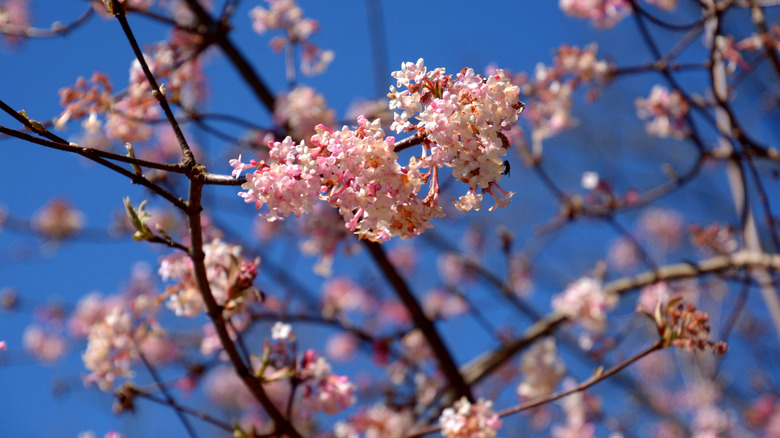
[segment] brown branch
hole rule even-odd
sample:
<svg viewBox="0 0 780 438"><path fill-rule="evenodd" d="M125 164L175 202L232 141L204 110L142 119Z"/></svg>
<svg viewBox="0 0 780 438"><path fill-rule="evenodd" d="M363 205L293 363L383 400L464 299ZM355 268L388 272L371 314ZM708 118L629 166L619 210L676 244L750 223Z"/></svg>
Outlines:
<svg viewBox="0 0 780 438"><path fill-rule="evenodd" d="M655 342L654 344L637 354L625 360L605 371L597 372L592 376L573 388L537 398L531 400L520 404L514 407L505 409L497 412L499 417L504 417L543 405L553 402L575 393L583 391L616 374L635 362L656 351L663 349L661 342ZM411 433L406 435L405 438L415 438L440 431L441 426L431 426Z"/></svg>
<svg viewBox="0 0 780 438"><path fill-rule="evenodd" d="M155 79L135 38L130 27L124 10L117 0L111 0L113 7L115 16L118 20L133 51L143 70L147 80L151 87L153 96L157 99L170 125L174 131L177 141L182 150L183 156L183 162L185 166L190 166L194 164L194 158L181 129L169 105L164 93L160 88Z"/></svg>
<svg viewBox="0 0 780 438"><path fill-rule="evenodd" d="M433 323L428 319L419 303L404 280L390 262L380 244L366 240L362 240L371 255L405 306L415 324L420 330L431 348L439 363L440 368L459 397L466 396L469 400L474 401L469 385L459 371L449 351L437 331Z"/></svg>
<svg viewBox="0 0 780 438"><path fill-rule="evenodd" d="M193 269L198 287L207 309L208 314L214 325L223 347L229 358L237 374L253 395L263 407L274 422L277 430L292 438L301 438L301 436L277 408L267 394L260 381L244 362L230 336L226 327L226 322L222 314L223 308L216 301L212 294L205 267L205 254L203 250L203 241L200 211L203 184L202 175L197 172L202 171L202 166L194 166L190 179L188 220L190 225L190 236L191 242L190 257L193 263Z"/></svg>

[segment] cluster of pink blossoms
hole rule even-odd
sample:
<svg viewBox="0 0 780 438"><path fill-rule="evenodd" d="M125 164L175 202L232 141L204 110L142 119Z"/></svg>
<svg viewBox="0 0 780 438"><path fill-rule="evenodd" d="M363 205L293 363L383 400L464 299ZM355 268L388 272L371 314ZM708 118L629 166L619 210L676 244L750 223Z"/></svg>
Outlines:
<svg viewBox="0 0 780 438"><path fill-rule="evenodd" d="M277 97L273 114L275 122L280 126L286 126L292 138L297 141L306 140L316 133L314 128L318 125L331 126L335 124L334 110L328 108L324 97L311 87L305 86L297 86L290 91Z"/></svg>
<svg viewBox="0 0 780 438"><path fill-rule="evenodd" d="M278 52L290 44L300 44L303 50L301 68L304 74L309 75L321 73L335 57L334 52L330 50L323 50L308 40L313 33L320 31L318 21L303 16L303 11L294 0L267 0L270 7L266 9L260 6L254 8L249 12L253 28L255 32L262 35L270 30L281 29L286 32L286 36L278 36L273 38L270 43L271 47Z"/></svg>
<svg viewBox="0 0 780 438"><path fill-rule="evenodd" d="M204 245L205 264L211 292L218 304L225 306L227 310L239 310L245 302L246 292L252 289L252 284L258 272L259 259L248 261L241 257L241 246L229 244L218 239L215 239ZM159 273L164 280L173 280L177 282L168 287L164 295L170 298L167 305L179 316L194 317L199 315L206 309L195 276L191 259L186 254L176 253L161 259Z"/></svg>
<svg viewBox="0 0 780 438"><path fill-rule="evenodd" d="M295 335L290 324L278 322L271 329L273 342L264 353L264 363L260 365L266 372L262 375L267 382L281 382L286 380L293 372L300 384L298 392L305 417L314 412L323 412L327 414L335 414L354 404L356 398L354 394L355 386L349 381L348 377L334 374L330 365L325 358L320 356L313 350L307 350L298 361L295 352ZM268 372L268 369L276 371Z"/></svg>
<svg viewBox="0 0 780 438"><path fill-rule="evenodd" d="M532 136L535 144L554 136L566 129L576 125L576 121L571 114L573 105L573 94L578 87L594 84L604 84L609 80L611 68L608 62L597 57L598 47L594 42L582 48L564 45L558 48L552 65L537 64L532 78L523 73L514 76L513 82L520 86L521 94L528 99L524 118L530 121L532 129Z"/></svg>
<svg viewBox="0 0 780 438"><path fill-rule="evenodd" d="M605 292L600 281L589 277L584 277L569 285L561 294L555 295L552 299L552 307L555 312L567 316L570 320L578 322L587 329L596 332L602 332L606 327L606 313L618 304L618 295Z"/></svg>
<svg viewBox="0 0 780 438"><path fill-rule="evenodd" d="M685 138L688 134L685 120L689 110L689 105L680 92L676 90L670 92L665 86L657 85L652 88L650 96L647 99L637 98L635 102L637 109L638 116L642 119L652 119L646 125L646 129L649 134L661 137L670 137L680 140Z"/></svg>
<svg viewBox="0 0 780 438"><path fill-rule="evenodd" d="M35 214L32 220L32 225L35 230L46 237L57 240L71 237L80 232L84 225L84 214L71 206L69 202L62 198L53 198Z"/></svg>
<svg viewBox="0 0 780 438"><path fill-rule="evenodd" d="M24 32L29 25L30 13L28 5L28 0L7 0L0 3L0 36L4 37L7 43L12 46L18 43L24 35Z"/></svg>
<svg viewBox="0 0 780 438"><path fill-rule="evenodd" d="M134 374L131 368L132 362L138 359L138 350L133 336L134 330L132 318L129 312L115 308L100 321L92 326L89 334L87 348L82 357L85 367L91 372L84 380L88 383L96 383L101 390L108 391L113 389L115 381L120 378L132 378Z"/></svg>
<svg viewBox="0 0 780 438"><path fill-rule="evenodd" d="M130 65L128 89L115 97L111 94L113 86L103 73L95 73L89 81L83 78L78 78L75 86L60 89L60 99L65 111L55 121L55 127L62 129L68 121L88 117L82 124L86 133L94 138L100 133L110 140L117 140L130 143L149 140L155 132L150 122L160 117L161 113L157 99L152 95L150 86L143 72L140 62L136 59ZM201 38L181 30L173 30L170 41L156 44L151 55L145 55L145 60L169 101L179 102L188 107L204 99L206 94L205 79L199 58L194 56L202 43ZM105 112L105 128L97 116Z"/></svg>
<svg viewBox="0 0 780 438"><path fill-rule="evenodd" d="M559 6L564 13L579 18L591 20L595 26L605 28L612 27L619 21L631 12L631 8L630 3L626 0L559 0Z"/></svg>
<svg viewBox="0 0 780 438"><path fill-rule="evenodd" d="M496 413L492 410L492 402L481 399L473 404L464 397L454 403L453 407L445 408L438 420L442 428L440 433L447 438L492 438L496 436L497 431L501 426L501 421Z"/></svg>
<svg viewBox="0 0 780 438"><path fill-rule="evenodd" d="M395 409L383 404L378 404L369 408L350 418L348 422L341 421L336 424L334 428L334 434L336 438L401 438L405 436L407 431L413 426L414 422L413 413L408 409Z"/></svg>
<svg viewBox="0 0 780 438"><path fill-rule="evenodd" d="M519 396L525 399L531 399L550 394L554 391L560 381L563 377L565 372L565 365L557 353L555 341L554 337L546 337L534 343L524 355L521 360L521 369L523 376L523 380L517 388L517 392Z"/></svg>
<svg viewBox="0 0 780 438"><path fill-rule="evenodd" d="M454 178L468 185L468 192L454 204L462 211L480 210L483 191L494 196L497 208L505 206L512 194L503 190L498 184L505 169L502 158L508 147L502 132L515 122L523 106L518 99L519 89L506 78L501 70L486 78L474 74L472 69L464 69L454 79L440 68L428 73L421 59L416 63L406 63L393 75L406 90L398 91L392 86L390 108L400 110L391 128L397 131L416 131L424 137L422 155L410 158L406 165L399 164L393 136L385 136L379 119L371 121L359 116L357 129L332 130L320 125L308 142L295 143L291 138L269 144L271 163L251 161L249 165L231 159L236 174L249 168L258 167L247 179L240 196L259 209L266 205L269 212L262 215L269 221L310 212L319 198L338 210L350 230L366 238L385 241L395 236L406 238L413 237L432 227L431 220L444 215L439 200L438 170L443 167L451 167ZM424 183L429 185L428 193L423 199L419 195ZM413 125L410 120L417 117L418 123Z"/></svg>

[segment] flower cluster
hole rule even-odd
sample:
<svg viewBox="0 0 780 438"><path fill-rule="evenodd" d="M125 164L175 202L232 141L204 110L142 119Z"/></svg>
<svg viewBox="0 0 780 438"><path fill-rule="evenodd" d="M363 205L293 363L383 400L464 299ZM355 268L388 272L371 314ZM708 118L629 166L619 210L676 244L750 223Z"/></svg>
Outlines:
<svg viewBox="0 0 780 438"><path fill-rule="evenodd" d="M546 337L534 343L532 347L524 354L521 360L521 370L523 374L523 380L517 388L518 395L523 398L530 399L550 394L553 392L562 378L565 372L565 366L558 354L554 338L550 337Z"/></svg>
<svg viewBox="0 0 780 438"><path fill-rule="evenodd" d="M139 357L136 343L134 339L134 328L132 318L129 312L116 308L109 313L99 322L92 326L89 334L87 348L82 357L85 367L92 372L84 380L88 383L96 383L100 389L107 391L111 390L117 378L132 378L134 374L131 368L131 363Z"/></svg>
<svg viewBox="0 0 780 438"><path fill-rule="evenodd" d="M65 200L61 198L55 198L50 201L36 213L32 221L32 225L34 229L45 237L57 240L71 237L76 234L83 228L84 218L83 213L75 209Z"/></svg>
<svg viewBox="0 0 780 438"><path fill-rule="evenodd" d="M25 34L25 30L29 26L30 14L28 4L28 0L7 0L0 3L0 36L4 37L6 43L12 46L18 44Z"/></svg>
<svg viewBox="0 0 780 438"><path fill-rule="evenodd" d="M270 43L271 47L278 52L288 45L300 44L303 50L301 68L304 74L308 75L317 74L323 72L334 58L334 52L330 50L323 50L308 40L311 35L319 31L319 25L317 21L309 18L304 18L302 10L294 0L267 0L270 7L266 9L260 6L254 8L249 12L254 31L261 35L271 30L280 29L286 31L286 36L278 36L273 38Z"/></svg>
<svg viewBox="0 0 780 438"><path fill-rule="evenodd" d="M156 98L152 95L150 86L139 62L136 58L131 64L129 72L129 82L127 90L115 97L111 94L113 86L103 73L95 73L88 82L85 78L78 78L75 85L60 90L60 99L65 111L55 121L55 127L62 129L68 121L88 117L83 123L86 133L93 135L103 132L108 139L131 143L150 139L155 131L148 123L160 117L161 112ZM152 47L152 53L144 56L145 60L169 101L178 102L190 107L203 100L206 94L205 79L199 57L195 56L202 45L202 38L181 30L174 30L169 41L159 43ZM97 115L105 113L105 128Z"/></svg>
<svg viewBox="0 0 780 438"><path fill-rule="evenodd" d="M679 140L683 139L688 135L685 120L689 110L689 105L680 92L676 90L670 91L662 85L657 85L652 88L650 96L647 99L637 98L635 102L637 109L638 116L642 119L653 119L646 124L646 129L649 134L664 138L671 137Z"/></svg>
<svg viewBox="0 0 780 438"><path fill-rule="evenodd" d="M600 281L586 276L569 285L563 293L554 296L552 300L552 307L555 312L565 315L569 319L577 322L586 328L595 332L602 332L606 327L606 313L617 305L618 299L617 294L605 292Z"/></svg>
<svg viewBox="0 0 780 438"><path fill-rule="evenodd" d="M520 86L521 94L527 97L527 108L524 117L531 123L533 140L537 143L554 136L566 129L576 125L576 121L571 114L573 103L573 93L579 86L607 83L611 73L611 68L607 61L597 58L598 46L593 43L581 48L573 46L563 45L558 48L552 65L537 64L532 78L524 74L515 75L513 82Z"/></svg>
<svg viewBox="0 0 780 438"><path fill-rule="evenodd" d="M728 348L725 342L715 342L708 340L710 331L709 316L697 309L693 303L683 303L680 298L671 300L668 304L660 300L652 313L643 310L644 313L653 318L664 346L675 346L686 351L703 351L711 347L716 354L723 354L727 352Z"/></svg>
<svg viewBox="0 0 780 438"><path fill-rule="evenodd" d="M500 71L484 79L469 69L464 69L454 79L440 68L428 73L421 58L417 63L404 63L401 71L393 73L403 91L391 87L390 109L400 109L391 128L397 131L416 131L424 138L422 156L410 158L406 165L399 164L394 137L386 137L379 119L372 121L360 116L357 129L332 130L319 124L309 142L296 143L289 137L282 142L269 143L271 162L254 162L247 165L235 159L231 164L237 172L257 166L241 187L247 191L238 194L248 203L254 203L257 209L267 206L269 212L262 215L269 221L310 213L319 198L338 209L349 230L365 238L385 241L395 236L406 238L413 237L432 227L431 220L444 214L439 202L438 170L444 166L451 167L455 178L468 185L468 192L454 204L462 211L481 208L482 194L477 190L494 195L497 207L505 206L512 194L503 190L498 184L505 169L502 158L508 146L501 132L515 122L523 106L517 98L519 91ZM422 199L419 194L424 184L429 184L428 194ZM418 123L414 126L409 119L416 116Z"/></svg>
<svg viewBox="0 0 780 438"><path fill-rule="evenodd" d="M355 388L347 376L342 376L332 373L330 364L322 357L318 357L313 350L309 350L304 355L301 365L299 378L302 379L302 402L304 407L311 412L323 412L327 414L335 414L354 404L356 400L354 393Z"/></svg>
<svg viewBox="0 0 780 438"><path fill-rule="evenodd" d="M454 178L468 185L468 192L454 204L460 211L480 210L482 195L476 189L492 194L496 200L496 207L504 207L513 194L503 190L498 184L506 168L502 157L507 153L508 142L502 133L515 123L524 106L518 99L519 89L500 69L485 78L475 74L472 69L464 68L454 77L445 74L443 67L427 71L421 58L416 64L409 62L402 64L402 70L394 72L392 76L397 80L396 86L390 88L390 109L397 110L391 128L397 132L416 130L436 145L430 149L430 156L422 156L426 168L450 167ZM409 120L415 116L418 122L415 126Z"/></svg>
<svg viewBox="0 0 780 438"><path fill-rule="evenodd" d="M459 400L451 407L444 409L439 419L442 436L449 438L492 438L496 436L497 431L501 426L501 421L496 413L492 410L492 402L480 399L479 401L473 404L464 397Z"/></svg>
<svg viewBox="0 0 780 438"><path fill-rule="evenodd" d="M337 438L354 438L367 437L377 438L381 437L386 438L402 438L414 423L413 413L408 409L395 409L383 404L377 404L361 412L354 416L347 422L342 421L337 423L334 428L334 433Z"/></svg>
<svg viewBox="0 0 780 438"><path fill-rule="evenodd" d="M208 279L212 294L219 305L225 306L226 310L237 311L246 303L246 292L252 289L252 284L258 272L259 258L249 261L241 257L241 247L237 245L231 245L217 238L204 245L205 263ZM168 287L162 298L169 297L168 305L177 315L191 317L198 316L206 309L195 276L191 259L186 254L178 253L165 257L160 262L159 273L164 280L172 280L176 283Z"/></svg>
<svg viewBox="0 0 780 438"><path fill-rule="evenodd" d="M630 3L626 0L560 0L559 5L562 11L567 14L578 18L589 19L595 26L605 28L612 27L619 21L631 12L631 8Z"/></svg>
<svg viewBox="0 0 780 438"><path fill-rule="evenodd" d="M325 126L333 126L335 122L334 110L328 108L324 97L309 86L298 86L276 98L274 112L274 120L280 126L286 126L291 137L296 141L309 140L315 133L315 127L321 124Z"/></svg>

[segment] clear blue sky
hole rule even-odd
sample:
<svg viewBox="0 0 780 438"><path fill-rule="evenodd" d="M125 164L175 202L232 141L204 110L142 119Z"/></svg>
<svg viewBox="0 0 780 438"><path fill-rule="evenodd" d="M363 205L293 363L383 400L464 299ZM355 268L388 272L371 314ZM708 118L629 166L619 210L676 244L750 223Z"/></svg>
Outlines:
<svg viewBox="0 0 780 438"><path fill-rule="evenodd" d="M117 293L135 262L146 261L156 270L156 261L165 251L130 241L77 241L26 257L25 250L39 245L34 236L0 231L0 286L15 289L23 301L21 312L0 312L0 338L9 342L6 363L0 363L0 435L10 437L74 437L79 431L92 430L100 436L112 427L131 437L181 436L182 431L172 412L141 402L136 416L115 417L110 413L111 395L81 388L80 376L84 371L80 357L84 345L74 345L64 360L50 367L33 363L21 353L21 333L32 318L32 311L38 304L61 303L70 307L86 292ZM602 53L617 53L632 62L648 61L649 55L635 38L636 51L614 36L626 35L630 25L623 22L615 33L605 34L591 28L588 23L562 16L555 1L510 1L483 3L471 1L426 2L397 0L381 2L388 36L388 64L393 71L403 62L424 58L428 67L442 66L452 73L467 65L479 71L492 62L515 71L531 71L537 62L550 63L553 48L563 43L582 45L599 39ZM95 71L108 72L118 89L124 87L133 55L116 21L93 17L88 25L63 38L25 41L18 49L0 51L0 99L38 120L47 120L60 114L58 90ZM136 203L149 196L120 176L77 157L29 144L1 139L0 148L0 205L16 217L30 217L51 197L60 194L85 213L87 228L105 228L122 208L122 198L129 195ZM335 50L337 57L324 75L300 80L318 89L341 118L352 100L375 96L365 2L327 2L299 0L307 16L320 20L321 32L312 39L323 48ZM614 102L632 86L636 87L623 102L603 114L589 114L586 107L574 111L587 125L559 140L559 159L551 168L563 185L576 192L582 171L595 170L617 178L639 172L658 173L641 160L625 160L619 143L642 127L634 118L632 99L649 91L649 78L618 85L607 101ZM551 293L593 266L615 234L588 223L562 235L558 243L542 256L549 262L582 245L593 245L592 258L568 258L566 268L552 266L546 276L548 283L537 291L537 307L544 312ZM268 113L252 99L243 83L219 55L212 55L206 71L210 73L209 110L232 113L267 125ZM235 16L232 37L275 92L285 89L283 59L268 48L268 37L252 33L247 11L259 2L244 1ZM504 187L518 192L513 209L495 216L511 225L519 213L525 223L543 223L556 209L534 176L525 174L515 156L511 175ZM70 22L82 13L86 2L33 0L33 24L43 27L56 20ZM164 29L142 17L130 16L130 23L142 45L164 38ZM566 145L568 141L614 141L619 145L598 145L599 152L592 153ZM253 212L247 206L242 216L226 212L224 217L248 229ZM734 220L727 198L716 198L724 206L715 209L721 220ZM471 328L449 327L454 338L468 342ZM52 384L63 381L71 390L59 397L52 396ZM703 205L693 198L680 197L669 200L672 205ZM213 188L212 192L230 200L235 189ZM694 189L704 191L709 183L725 188L721 179L706 180ZM485 210L472 219L491 227L497 220L484 218ZM460 228L442 220L444 232L456 233ZM229 174L230 169L226 163L208 170ZM461 360L483 348L463 348ZM0 117L0 125L16 127L9 117ZM301 262L301 271L308 276L309 258ZM528 237L533 230L519 230L520 238ZM656 143L637 143L637 147L649 149ZM383 89L393 84L388 71ZM218 140L210 140L212 147L226 147ZM634 121L625 128L615 127L628 119ZM200 392L187 403L198 405ZM319 279L303 280L315 287ZM77 123L65 135L75 135ZM438 280L429 278L422 283L434 284ZM696 208L688 212L698 220Z"/></svg>

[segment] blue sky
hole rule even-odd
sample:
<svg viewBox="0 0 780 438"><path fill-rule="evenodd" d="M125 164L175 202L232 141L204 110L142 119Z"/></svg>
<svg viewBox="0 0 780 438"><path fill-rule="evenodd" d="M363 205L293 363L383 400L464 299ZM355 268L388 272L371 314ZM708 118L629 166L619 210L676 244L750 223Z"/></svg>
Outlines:
<svg viewBox="0 0 780 438"><path fill-rule="evenodd" d="M0 422L7 437L75 436L79 431L93 430L99 435L114 427L129 436L178 436L183 432L171 411L140 403L138 416L114 417L110 412L111 395L81 389L81 345L75 345L63 361L53 366L35 365L20 352L21 332L31 319L32 309L41 304L61 303L70 307L86 292L116 293L137 261L144 261L152 267L165 251L127 240L75 241L26 257L25 250L37 247L38 241L32 236L2 230L0 240L0 288L13 288L23 300L20 312L0 312L0 339L8 340L7 364L0 361ZM426 2L399 0L381 2L387 34L387 63L393 71L403 62L424 58L428 67L442 66L452 73L467 65L480 72L491 62L515 71L531 71L537 62L550 63L553 49L563 43L583 45L598 39L602 53L618 53L630 63L651 59L635 39L636 51L615 35L626 35L630 25L622 22L614 33L605 34L559 12L555 1L508 1L489 4L470 1ZM94 16L86 26L63 38L25 41L18 49L0 51L0 99L34 119L47 120L60 114L58 90L97 70L107 72L119 89L126 83L132 53L116 22ZM85 214L87 228L105 228L122 208L122 198L129 195L135 203L150 196L121 177L78 157L34 145L2 139L0 145L0 205L16 217L31 217L51 196L62 195ZM658 178L660 161L651 169L643 158L626 159L625 139L642 129L633 112L633 98L648 94L652 78L621 82L604 98L612 106L590 114L586 107L575 110L585 126L553 142L559 149L551 169L565 187L577 192L581 172L592 169L618 179ZM336 52L336 59L324 75L300 80L318 89L341 118L354 99L376 97L365 2L323 2L300 0L306 15L320 21L321 31L312 41ZM556 270L556 257L564 257L571 248L593 246L592 257L569 257L560 275L547 275L536 304L544 312L551 293L592 267L614 235L597 224L585 224L563 233L540 257ZM210 75L209 110L235 114L263 125L270 121L266 110L248 96L247 88L220 56L212 53L206 70ZM512 209L487 219L485 210L471 219L491 227L500 220L511 225L519 213L524 223L544 223L558 208L534 177L525 173L515 156L512 174L505 187L519 192ZM232 37L275 92L286 89L283 59L268 48L268 37L252 33L247 11L259 2L246 0L235 15ZM715 205L696 197L713 185L726 194L723 180L715 174L692 187L694 194L677 196L667 200L671 206L698 205L686 212L698 220L700 206L714 207L706 215L733 221L733 211L723 197L713 197ZM69 22L84 12L85 2L32 1L34 24L42 27L55 20ZM141 17L131 16L129 21L142 45L164 38L166 29ZM484 338L471 337L472 327L447 326L455 340L468 340L458 352L462 361L484 348ZM236 196L236 208L219 214L247 231L254 213L249 206L242 212ZM639 152L652 157L656 147L679 147L676 143L636 140ZM296 256L305 282L316 289L319 279L308 280L310 260ZM442 221L443 234L453 239L463 229L449 221ZM71 390L59 397L51 396L54 381L65 381ZM685 153L669 149L662 152L670 162L685 162ZM228 201L234 196L234 188L213 188L212 194ZM581 148L589 141L603 143L593 153ZM227 161L208 170L229 173ZM439 281L434 278L421 278L420 289ZM210 139L208 145L219 150L230 146ZM498 321L512 317L494 306ZM521 239L531 236L533 229L517 229ZM0 125L15 127L9 117L0 117ZM338 264L335 270L349 272L349 264ZM387 71L383 90L393 83ZM76 136L76 122L65 136ZM195 393L191 403L198 405L200 394ZM628 214L625 221L630 224L636 214Z"/></svg>

